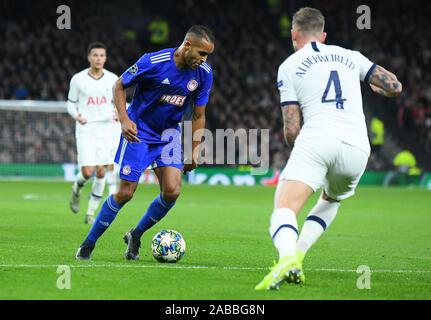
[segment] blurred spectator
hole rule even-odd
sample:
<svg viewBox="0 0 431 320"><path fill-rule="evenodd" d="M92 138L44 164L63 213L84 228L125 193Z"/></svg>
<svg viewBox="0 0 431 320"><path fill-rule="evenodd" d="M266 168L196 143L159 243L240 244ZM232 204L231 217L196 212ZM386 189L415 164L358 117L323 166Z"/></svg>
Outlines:
<svg viewBox="0 0 431 320"><path fill-rule="evenodd" d="M23 85L19 84L18 85L14 91L14 98L17 99L25 99L27 97L28 93L28 91Z"/></svg>
<svg viewBox="0 0 431 320"><path fill-rule="evenodd" d="M386 165L382 158L377 156L375 152L371 152L367 166L366 170L377 171L382 171L387 169Z"/></svg>
<svg viewBox="0 0 431 320"><path fill-rule="evenodd" d="M426 152L431 154L431 131L429 128L428 131L426 139L425 146L424 148Z"/></svg>
<svg viewBox="0 0 431 320"><path fill-rule="evenodd" d="M131 29L133 28L128 28L126 31L125 29L124 36L127 38L133 41L136 41L137 38L135 30Z"/></svg>
<svg viewBox="0 0 431 320"><path fill-rule="evenodd" d="M278 14L280 12L281 6L281 1L283 0L266 0L269 10L270 13L273 14Z"/></svg>
<svg viewBox="0 0 431 320"><path fill-rule="evenodd" d="M397 185L409 185L412 181L412 177L416 177L421 175L421 170L416 165L416 159L414 155L408 150L403 150L397 154L394 158L393 163L394 168L395 166L395 171L390 171L384 180L383 185L386 186L393 184L394 180L397 181Z"/></svg>
<svg viewBox="0 0 431 320"><path fill-rule="evenodd" d="M280 27L280 36L283 38L289 38L291 34L291 22L289 16L285 13L283 13L280 17L279 23Z"/></svg>
<svg viewBox="0 0 431 320"><path fill-rule="evenodd" d="M371 136L371 152L376 153L379 155L384 142L384 136L385 130L383 121L376 117L372 117L370 126Z"/></svg>
<svg viewBox="0 0 431 320"><path fill-rule="evenodd" d="M158 45L162 45L166 44L169 38L169 26L166 20L165 20L158 18L154 20L149 24L150 39L150 43Z"/></svg>

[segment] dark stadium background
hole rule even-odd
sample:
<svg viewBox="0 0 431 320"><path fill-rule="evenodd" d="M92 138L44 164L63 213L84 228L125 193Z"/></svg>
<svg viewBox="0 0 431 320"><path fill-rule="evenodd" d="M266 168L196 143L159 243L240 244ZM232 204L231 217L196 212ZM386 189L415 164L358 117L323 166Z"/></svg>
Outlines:
<svg viewBox="0 0 431 320"><path fill-rule="evenodd" d="M21 311L13 300L77 300L98 300L95 310L99 319L101 310L112 311L112 300L137 300L122 310L140 310L140 316L158 312L166 316L166 306L200 306L210 312L209 305L265 305L265 319L301 307L321 313L322 307L310 308L310 301L324 300L324 308L328 309L329 300L367 300L386 300L378 303L387 318L388 311L396 312L412 300L429 300L431 296L430 232L431 180L431 1L409 0L211 0L0 0L0 301ZM231 128L269 129L270 173L260 176L253 176L249 166L200 166L183 179L181 198L167 217L143 235L140 261L125 261L123 234L137 223L160 190L151 172L147 170L136 195L99 241L92 261L76 261L76 251L89 231L82 212L92 191L90 182L82 190L80 214L72 214L69 207L70 191L76 172L75 122L65 109L71 75L88 67L86 50L89 42L100 41L108 46L107 69L120 75L144 53L180 45L185 33L192 24L204 24L213 29L216 37L215 52L209 59L214 75L214 83L207 109L206 127L211 130ZM364 111L369 126L373 118L381 118L385 127L383 147L375 146L355 196L343 201L336 219L307 255L304 265L307 281L305 286L286 286L270 292L253 290L278 255L268 232L273 205L277 173L285 164L290 152L284 141L276 78L278 65L292 53L289 24L293 13L304 5L319 8L326 17L327 43L358 50L371 60L395 73L403 85L403 92L395 100L378 96L363 84ZM162 229L175 229L183 235L187 245L186 254L179 264L160 265L151 254L151 239ZM422 175L392 181L405 186L381 187L385 178L391 176L393 158L400 150L410 150L415 156ZM71 9L71 30L57 28L57 8L65 4ZM357 7L365 4L371 9L371 29L359 30ZM307 202L298 218L298 228L302 226L321 194L317 191ZM168 27L168 34L150 32L156 21L156 29ZM153 34L162 35L161 44L150 40ZM82 308L71 308L68 301L68 313L75 309L82 314ZM105 299L109 301L108 308L99 308ZM41 310L45 316L48 310L43 302ZM360 310L356 301L351 311ZM34 315L36 301L29 309ZM130 102L133 89L127 91Z"/></svg>
<svg viewBox="0 0 431 320"><path fill-rule="evenodd" d="M379 152L371 155L368 170L391 170L393 157L399 150L409 150L416 156L418 167L424 171L431 170L431 32L429 21L431 14L431 1L348 1L336 0L324 1L240 0L134 1L130 0L54 1L24 1L0 0L0 99L55 101L66 101L71 75L87 67L86 48L91 41L101 41L108 46L108 60L105 67L119 75L144 53L180 44L187 29L194 24L205 24L215 32L216 48L209 61L214 71L214 84L207 110L207 128L214 130L218 128L270 128L270 141L271 169L281 169L290 154L283 139L276 79L278 65L292 52L289 22L293 12L305 5L321 9L326 18L327 43L340 45L360 51L376 63L395 73L403 84L403 92L396 100L375 96L367 86L363 88L364 105L367 122L374 116L381 119L385 126L385 143ZM66 113L47 113L43 123L28 123L28 113L22 111L0 110L0 163L59 163L76 161L74 122ZM355 9L363 3L371 8L371 30L359 30L355 24L359 16ZM165 22L168 27L168 35L162 43L151 42L150 24L158 19ZM63 4L71 8L71 30L59 30L55 24L59 15L55 9Z"/></svg>

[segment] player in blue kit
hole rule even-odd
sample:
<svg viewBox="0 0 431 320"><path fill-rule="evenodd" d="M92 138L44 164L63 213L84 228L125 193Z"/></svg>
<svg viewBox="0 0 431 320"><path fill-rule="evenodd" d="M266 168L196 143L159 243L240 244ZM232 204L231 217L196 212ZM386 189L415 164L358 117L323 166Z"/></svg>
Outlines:
<svg viewBox="0 0 431 320"><path fill-rule="evenodd" d="M158 52L144 54L137 62L124 72L114 85L113 94L122 129L122 135L115 159L120 167L120 182L118 192L108 197L105 201L87 237L77 251L76 260L89 260L97 240L112 223L120 209L131 199L138 185L140 175L148 166L152 165L159 180L161 192L150 204L145 214L136 226L125 234L124 239L127 244L126 259L135 260L139 258L140 239L143 233L163 218L174 205L180 193L182 174L197 168L196 149L200 145L202 129L205 125L205 110L212 84L212 68L205 62L214 49L214 36L206 26L196 25L189 29L180 47L165 49ZM192 116L192 134L193 140L190 154L182 154L179 126L186 108L190 104L194 105ZM126 110L125 88L136 84L133 100Z"/></svg>

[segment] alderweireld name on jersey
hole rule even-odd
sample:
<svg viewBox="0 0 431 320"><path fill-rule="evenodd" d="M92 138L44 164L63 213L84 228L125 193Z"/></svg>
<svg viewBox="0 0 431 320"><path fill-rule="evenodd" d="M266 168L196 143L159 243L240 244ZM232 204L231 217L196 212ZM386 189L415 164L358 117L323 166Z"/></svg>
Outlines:
<svg viewBox="0 0 431 320"><path fill-rule="evenodd" d="M328 54L324 55L316 54L318 55L314 55L310 56L303 60L298 68L299 71L296 72L296 75L302 78L306 73L311 66L318 63L331 62L338 62L345 65L348 68L352 70L355 68L355 65L353 61L352 61L348 58L347 57L336 54Z"/></svg>

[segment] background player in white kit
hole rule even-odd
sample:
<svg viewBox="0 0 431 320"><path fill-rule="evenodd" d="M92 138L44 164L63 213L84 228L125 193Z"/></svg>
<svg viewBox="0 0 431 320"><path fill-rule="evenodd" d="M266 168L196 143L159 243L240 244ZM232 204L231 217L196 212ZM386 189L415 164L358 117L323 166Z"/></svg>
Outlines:
<svg viewBox="0 0 431 320"><path fill-rule="evenodd" d="M92 224L94 220L94 213L98 206L102 197L105 186L105 171L110 194L115 191L117 181L116 174L113 170L114 157L118 146L121 133L121 129L112 97L112 87L119 76L103 68L106 61L106 46L98 41L89 45L88 50L88 56L89 68L83 70L72 77L68 97L68 112L76 121L76 129L77 159L78 165L81 169L72 188L70 203L71 210L75 213L79 212L81 190L93 175L96 168L95 176L92 186L92 190L84 223ZM107 173L105 165L108 169Z"/></svg>
<svg viewBox="0 0 431 320"><path fill-rule="evenodd" d="M307 251L316 241L336 216L341 201L352 195L365 169L370 151L360 89L360 80L369 84L374 92L390 97L398 95L402 89L401 84L393 74L371 62L359 52L323 44L326 37L324 30L324 18L319 10L311 8L301 8L293 17L291 34L295 52L280 65L278 72L278 83L284 126L285 139L292 151L287 164L281 174L275 195L273 212L271 218L269 231L275 246L279 253L279 260L268 275L256 286L256 290L278 289L282 282L304 283L305 279L302 269L302 262ZM321 187L323 192L317 203L310 212L298 237L297 217L308 198ZM301 129L301 112L303 119L303 125Z"/></svg>

